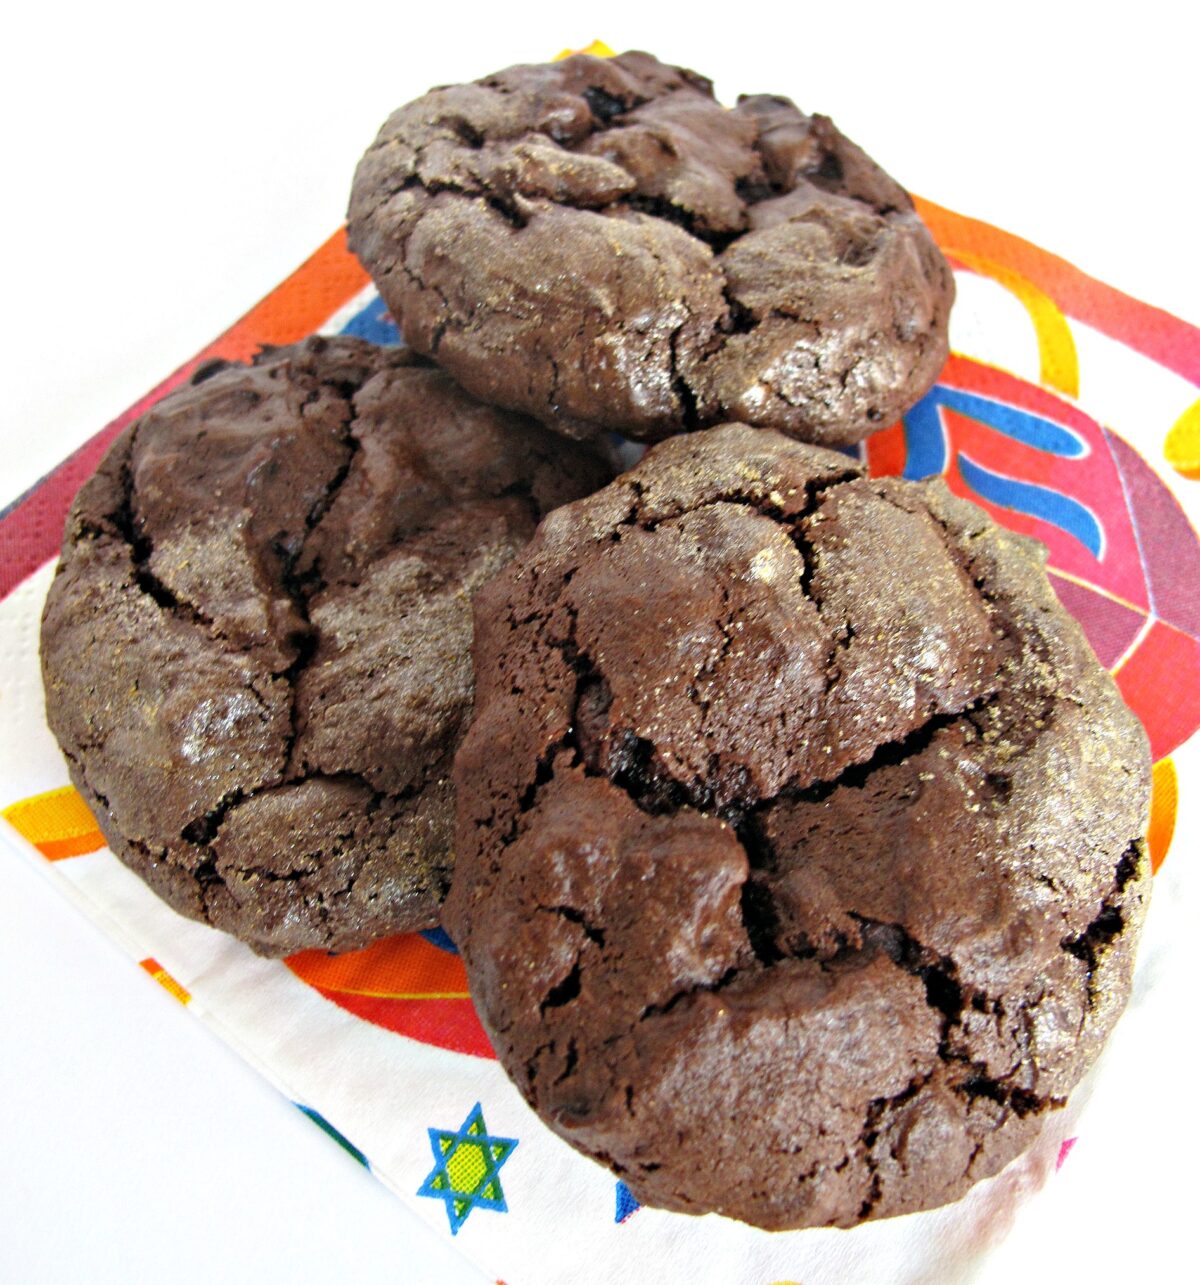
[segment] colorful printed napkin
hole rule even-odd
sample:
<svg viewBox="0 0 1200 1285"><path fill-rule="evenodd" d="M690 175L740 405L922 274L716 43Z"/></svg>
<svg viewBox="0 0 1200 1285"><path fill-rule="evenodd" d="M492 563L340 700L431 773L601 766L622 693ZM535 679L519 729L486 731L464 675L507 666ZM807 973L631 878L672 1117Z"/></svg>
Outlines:
<svg viewBox="0 0 1200 1285"><path fill-rule="evenodd" d="M1094 1190L1117 1190L1125 1180L1101 1146L1080 1145L1124 1128L1123 1102L1155 1077L1159 1093L1186 1092L1185 1070L1153 1065L1153 1041L1135 1037L1171 1027L1163 979L1189 964L1179 861L1159 873L1131 1008L1100 1065L1028 1155L951 1207L854 1229L769 1235L714 1216L698 1220L644 1208L605 1170L577 1155L539 1123L501 1072L472 1008L461 962L443 933L402 936L341 958L308 951L282 962L261 960L236 941L173 914L111 855L68 777L44 720L37 657L38 622L69 501L119 430L210 357L246 359L262 344L283 344L320 331L397 343L397 331L339 232L262 303L0 515L0 647L11 662L0 704L7 725L0 746L0 793L8 847L51 865L60 885L177 999L212 1027L488 1275L518 1284L676 1279L746 1283L957 1280L975 1276L1024 1203L1084 1164ZM936 475L1001 521L1046 543L1052 583L1147 726L1155 760L1150 849L1158 871L1177 827L1196 835L1200 825L1179 780L1200 780L1200 755L1192 736L1200 720L1200 545L1189 519L1200 514L1200 331L1091 279L1047 252L986 225L922 201L920 211L956 269L960 297L952 322L953 355L934 389L897 424L871 438L863 451L874 474Z"/></svg>

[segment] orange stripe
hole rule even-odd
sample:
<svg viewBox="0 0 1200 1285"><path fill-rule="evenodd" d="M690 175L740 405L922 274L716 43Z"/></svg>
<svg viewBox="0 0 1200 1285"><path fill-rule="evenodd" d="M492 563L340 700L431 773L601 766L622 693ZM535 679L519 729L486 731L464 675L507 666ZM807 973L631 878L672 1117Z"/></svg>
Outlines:
<svg viewBox="0 0 1200 1285"><path fill-rule="evenodd" d="M1023 239L984 222L954 212L915 196L916 210L941 247L957 247L966 252L981 255L1016 272L1050 297L1064 314L1082 321L1195 383L1200 384L1200 333L1196 328L1161 309L1153 307L1091 277L1063 259Z"/></svg>
<svg viewBox="0 0 1200 1285"><path fill-rule="evenodd" d="M345 228L341 228L280 285L209 346L201 352L189 367L214 357L246 362L263 344L282 345L303 340L370 282L369 276L348 249Z"/></svg>
<svg viewBox="0 0 1200 1285"><path fill-rule="evenodd" d="M140 961L140 966L171 995L181 1003L185 1005L191 1001L191 994L179 983L152 957L148 957Z"/></svg>
<svg viewBox="0 0 1200 1285"><path fill-rule="evenodd" d="M333 987L325 986L316 986L321 990L342 995L358 996L363 998L404 1001L427 1000L465 1000L471 998L468 990L447 992L427 991L408 992L363 990L344 986ZM311 985L310 979L304 978Z"/></svg>
<svg viewBox="0 0 1200 1285"><path fill-rule="evenodd" d="M106 842L81 795L71 785L19 800L3 809L2 814L24 838L34 845L50 860L59 860L92 852L104 847Z"/></svg>
<svg viewBox="0 0 1200 1285"><path fill-rule="evenodd" d="M177 369L103 431L103 443L98 436L82 449L94 450L95 460L119 431L189 379L196 369L213 358L242 362L249 361L263 345L285 345L306 339L369 284L371 279L347 247L346 230L343 226L302 263L294 272L220 336ZM80 483L95 469L91 461L81 473Z"/></svg>
<svg viewBox="0 0 1200 1285"><path fill-rule="evenodd" d="M97 828L80 835L57 840L46 840L35 845L47 860L56 861L96 852L106 846L106 839Z"/></svg>
<svg viewBox="0 0 1200 1285"><path fill-rule="evenodd" d="M1153 872L1157 873L1167 854L1174 833L1178 796L1178 779L1173 760L1167 757L1154 764L1152 771L1152 792L1150 818L1147 834L1147 843Z"/></svg>
<svg viewBox="0 0 1200 1285"><path fill-rule="evenodd" d="M334 956L318 950L301 952L286 959L285 963L301 980L324 991L373 998L405 999L466 997L468 992L464 966L459 957L434 946L417 934L406 934L383 939L362 950Z"/></svg>

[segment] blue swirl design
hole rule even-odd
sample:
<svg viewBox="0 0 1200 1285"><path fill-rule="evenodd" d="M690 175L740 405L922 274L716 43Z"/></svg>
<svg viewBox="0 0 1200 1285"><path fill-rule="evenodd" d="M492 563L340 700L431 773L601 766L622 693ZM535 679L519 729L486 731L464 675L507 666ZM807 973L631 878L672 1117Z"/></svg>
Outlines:
<svg viewBox="0 0 1200 1285"><path fill-rule="evenodd" d="M903 420L906 438L906 460L903 477L914 480L945 472L949 458L949 443L941 408L946 407L1012 439L1042 452L1067 459L1078 459L1086 456L1090 449L1086 441L1069 428L1011 405L943 385L935 385L926 396L908 411Z"/></svg>
<svg viewBox="0 0 1200 1285"><path fill-rule="evenodd" d="M940 412L942 386L935 385L925 397L910 409L903 418L906 447L906 461L902 476L910 481L945 473L949 458L949 449L946 431Z"/></svg>
<svg viewBox="0 0 1200 1285"><path fill-rule="evenodd" d="M903 417L906 451L903 476L911 481L947 472L952 450L941 408L948 408L995 432L1048 455L1075 461L1090 454L1090 445L1073 429L1009 404L943 385L937 385ZM1103 528L1092 509L1056 490L1000 474L957 452L955 457L961 476L973 492L995 505L1047 522L1078 541L1098 560L1102 559L1106 541Z"/></svg>
<svg viewBox="0 0 1200 1285"><path fill-rule="evenodd" d="M999 474L976 463L960 451L956 456L960 473L967 485L981 497L995 505L1046 521L1077 540L1099 561L1103 558L1105 540L1103 530L1093 511L1078 501L1055 490Z"/></svg>
<svg viewBox="0 0 1200 1285"><path fill-rule="evenodd" d="M1074 459L1085 457L1091 451L1087 442L1074 431L1058 423L1006 403L944 386L939 388L939 403L1034 449L1063 458Z"/></svg>

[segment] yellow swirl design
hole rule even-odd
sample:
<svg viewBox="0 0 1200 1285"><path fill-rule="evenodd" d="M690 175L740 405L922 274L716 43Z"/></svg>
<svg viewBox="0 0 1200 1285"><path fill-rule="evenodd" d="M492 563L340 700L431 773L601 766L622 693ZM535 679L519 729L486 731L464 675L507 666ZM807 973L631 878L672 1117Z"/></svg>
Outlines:
<svg viewBox="0 0 1200 1285"><path fill-rule="evenodd" d="M945 252L964 265L996 282L1008 290L1022 303L1033 324L1039 349L1040 381L1043 385L1076 399L1079 392L1079 371L1076 347L1066 318L1053 299L1019 273L982 256L948 247Z"/></svg>
<svg viewBox="0 0 1200 1285"><path fill-rule="evenodd" d="M1197 400L1182 413L1168 433L1164 446L1164 453L1169 464L1184 477L1190 480L1200 480L1200 400Z"/></svg>

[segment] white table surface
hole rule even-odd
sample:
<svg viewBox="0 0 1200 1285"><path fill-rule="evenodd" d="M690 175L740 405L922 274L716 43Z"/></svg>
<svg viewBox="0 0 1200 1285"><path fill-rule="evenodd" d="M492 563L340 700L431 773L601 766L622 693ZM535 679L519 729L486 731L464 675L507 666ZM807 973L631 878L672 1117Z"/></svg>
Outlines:
<svg viewBox="0 0 1200 1285"><path fill-rule="evenodd" d="M1130 293L1200 324L1200 256L1193 245L1200 197L1194 59L1196 22L1185 6L1142 2L1110 18L1104 6L1025 4L853 5L668 6L688 21L646 4L484 6L173 4L47 4L4 19L4 187L1 204L4 504L274 287L341 222L354 164L389 110L428 88L602 38L616 48L643 47L708 73L727 102L741 91L778 91L827 114L915 192L1023 235ZM0 853L0 1280L18 1282L266 1281L453 1282L482 1280L375 1182L83 919L36 866ZM1140 1262L1135 1238L1064 1248L1060 1267L1106 1281ZM1027 1263L1037 1219L1020 1221L987 1279L1009 1279ZM1056 1265L1040 1234L1038 1279Z"/></svg>

